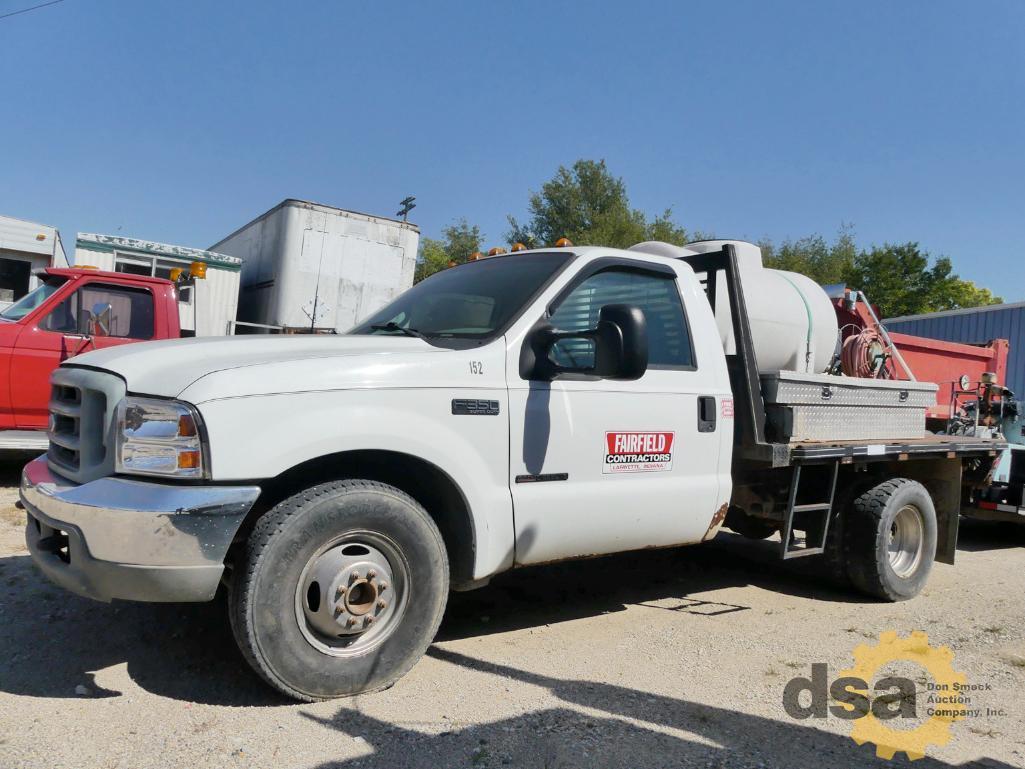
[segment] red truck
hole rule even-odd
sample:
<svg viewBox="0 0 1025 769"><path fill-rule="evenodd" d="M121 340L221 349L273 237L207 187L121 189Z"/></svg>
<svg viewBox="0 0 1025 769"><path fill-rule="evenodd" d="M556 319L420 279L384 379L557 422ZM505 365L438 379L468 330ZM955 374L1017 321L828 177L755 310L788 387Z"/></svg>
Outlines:
<svg viewBox="0 0 1025 769"><path fill-rule="evenodd" d="M176 287L171 281L160 278L79 268L47 268L41 276L42 284L0 314L0 450L46 450L51 372L65 360L88 351L139 341L181 337Z"/></svg>

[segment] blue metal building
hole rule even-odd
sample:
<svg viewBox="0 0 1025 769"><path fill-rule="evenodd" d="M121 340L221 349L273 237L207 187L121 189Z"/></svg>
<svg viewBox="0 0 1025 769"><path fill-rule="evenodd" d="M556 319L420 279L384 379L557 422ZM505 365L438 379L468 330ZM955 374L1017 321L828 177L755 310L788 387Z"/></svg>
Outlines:
<svg viewBox="0 0 1025 769"><path fill-rule="evenodd" d="M955 342L970 343L985 343L994 339L1008 339L1009 345L1006 384L1019 398L1025 398L1025 302L1021 302L893 318L882 321L889 331Z"/></svg>

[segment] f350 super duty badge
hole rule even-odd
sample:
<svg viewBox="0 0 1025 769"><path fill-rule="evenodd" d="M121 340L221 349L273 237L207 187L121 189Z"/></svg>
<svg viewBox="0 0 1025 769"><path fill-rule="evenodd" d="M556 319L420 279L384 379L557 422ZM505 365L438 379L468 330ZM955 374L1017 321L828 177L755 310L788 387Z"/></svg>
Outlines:
<svg viewBox="0 0 1025 769"><path fill-rule="evenodd" d="M603 472L607 474L638 472L663 472L672 470L674 432L605 432L605 454Z"/></svg>

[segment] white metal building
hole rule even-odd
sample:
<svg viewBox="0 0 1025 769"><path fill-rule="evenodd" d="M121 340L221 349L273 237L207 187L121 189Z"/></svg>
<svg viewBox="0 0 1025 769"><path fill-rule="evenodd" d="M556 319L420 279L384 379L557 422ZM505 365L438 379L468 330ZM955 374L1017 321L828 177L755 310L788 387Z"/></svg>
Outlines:
<svg viewBox="0 0 1025 769"><path fill-rule="evenodd" d="M0 306L16 301L36 287L38 280L33 274L34 270L47 267L67 267L68 261L58 231L53 227L6 216L0 216Z"/></svg>
<svg viewBox="0 0 1025 769"><path fill-rule="evenodd" d="M228 333L228 323L235 320L242 263L242 259L215 252L124 237L86 233L78 233L75 246L75 266L92 266L102 270L159 277L170 279L172 268L183 268L187 273L192 262L201 262L207 265L206 278L195 281L194 285L180 290L179 301L179 312L182 331L197 336L220 336Z"/></svg>

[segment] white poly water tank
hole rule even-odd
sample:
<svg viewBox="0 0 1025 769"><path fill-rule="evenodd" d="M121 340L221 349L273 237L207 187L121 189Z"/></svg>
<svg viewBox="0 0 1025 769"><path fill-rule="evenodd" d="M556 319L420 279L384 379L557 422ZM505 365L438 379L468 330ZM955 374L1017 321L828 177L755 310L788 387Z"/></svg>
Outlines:
<svg viewBox="0 0 1025 769"><path fill-rule="evenodd" d="M735 248L759 370L765 372L782 370L806 373L820 373L827 370L834 354L838 330L836 316L832 303L821 287L810 278L798 273L770 269L763 266L760 248L745 241L711 240L697 242L681 247L662 242L652 241L637 244L630 249L672 258L720 250L729 243ZM726 354L735 352L728 293L720 287L716 296L715 316Z"/></svg>

